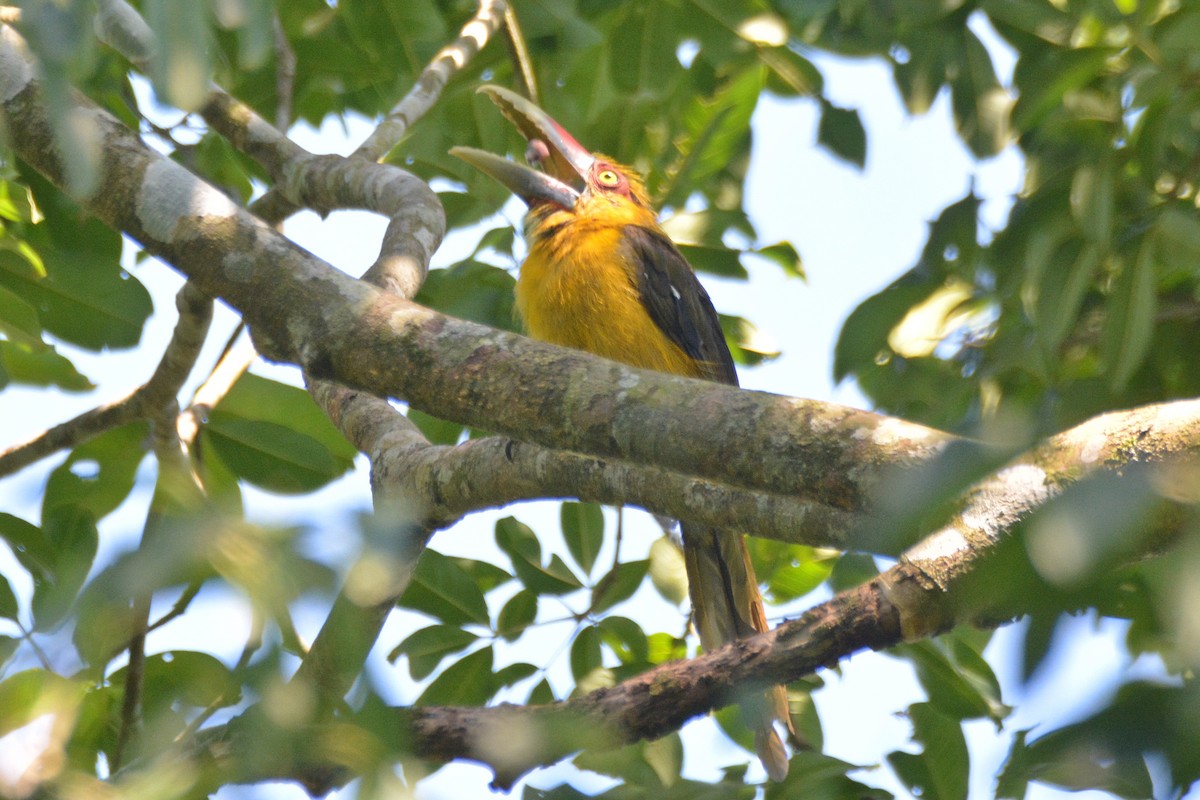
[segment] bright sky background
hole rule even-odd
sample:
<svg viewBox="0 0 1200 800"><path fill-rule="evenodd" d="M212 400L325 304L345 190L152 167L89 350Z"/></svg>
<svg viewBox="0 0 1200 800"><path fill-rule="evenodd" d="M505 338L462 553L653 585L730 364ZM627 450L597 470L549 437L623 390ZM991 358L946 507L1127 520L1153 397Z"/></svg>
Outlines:
<svg viewBox="0 0 1200 800"><path fill-rule="evenodd" d="M750 170L747 205L763 243L790 239L804 256L808 282L785 278L773 264L755 264L750 283L705 279L720 311L746 316L777 341L785 355L764 367L740 371L744 387L863 406L863 400L852 385L831 385L832 348L843 320L861 300L882 288L916 262L930 222L946 206L964 196L973 180L988 227L1001 225L1020 182L1020 158L1012 149L983 164L974 163L954 134L948 99L944 94L928 115L909 119L882 63L816 58L826 78L826 93L835 104L859 109L868 132L868 163L862 173L816 147L816 102L764 98L754 119L755 147ZM1070 648L1060 648L1027 691L1018 686L1015 629L1001 631L990 649L1009 703L1020 707L1009 723L1010 730L1066 722L1094 708L1131 667L1119 643L1120 624L1074 620ZM908 747L909 724L895 713L921 697L908 668L884 655L854 656L817 696L830 754L864 766L892 749ZM130 268L153 290L158 313L149 324L143 348L130 354L81 355L76 362L102 388L94 396L47 399L45 393L10 388L0 395L0 447L8 445L126 391L147 377L175 321L171 296L182 281L154 262ZM362 470L313 497L283 500L249 490L257 515L318 524L313 549L335 553L355 544L320 538L345 527L346 514L370 508L366 471ZM384 222L363 213L339 213L324 221L305 213L288 224L288 235L337 266L357 275L373 260ZM154 635L152 650L196 645L197 635L231 663L238 656L249 621L234 596L212 591L183 626ZM540 504L476 517L471 523L436 536L434 545L447 553L478 556L481 547L491 548L491 526L499 515L514 513L540 531L557 531L557 504ZM1007 749L1007 735L996 737L990 722L969 725L972 748L972 796L988 797ZM705 779L739 756L728 749L710 721L689 725L687 775ZM486 796L490 773L479 767L455 766L418 785L417 796L426 800ZM134 545L144 517L149 488L145 485L104 526L101 560ZM51 463L0 481L0 510L36 520L42 482ZM319 152L349 152L369 128L358 121L344 138L339 125L297 134L302 145ZM373 661L374 677L398 703L416 697L404 664L391 668L378 652ZM0 776L36 745L37 735L0 739ZM636 598L641 611L664 618L655 629L677 630L678 616L645 587ZM380 642L383 654L423 621L395 614ZM627 557L648 546L655 532L644 516L627 533ZM210 364L235 319L227 312L219 315L203 365ZM304 796L297 788L223 790L219 797ZM451 264L469 252L470 243L451 241L440 251L435 264ZM550 626L543 634L547 660L562 647L567 628ZM0 545L0 567L19 592L29 587ZM886 767L858 776L905 796ZM313 636L326 609L312 608L301 611L302 634ZM552 786L572 770L561 767L534 776L535 785ZM256 372L295 381L294 369L260 366ZM1066 796L1034 784L1030 798ZM1001 75L1011 68L1011 58L999 51ZM517 225L521 210L514 204L506 214ZM1137 664L1135 670L1153 672L1153 664Z"/></svg>

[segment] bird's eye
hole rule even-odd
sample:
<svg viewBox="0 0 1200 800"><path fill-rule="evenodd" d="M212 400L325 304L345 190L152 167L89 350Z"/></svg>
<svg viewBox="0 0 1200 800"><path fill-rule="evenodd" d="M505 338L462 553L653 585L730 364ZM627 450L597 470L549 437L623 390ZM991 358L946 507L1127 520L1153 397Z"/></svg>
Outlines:
<svg viewBox="0 0 1200 800"><path fill-rule="evenodd" d="M613 170L609 169L601 170L597 175L597 181L602 187L609 188L614 188L619 185L620 179L617 173Z"/></svg>

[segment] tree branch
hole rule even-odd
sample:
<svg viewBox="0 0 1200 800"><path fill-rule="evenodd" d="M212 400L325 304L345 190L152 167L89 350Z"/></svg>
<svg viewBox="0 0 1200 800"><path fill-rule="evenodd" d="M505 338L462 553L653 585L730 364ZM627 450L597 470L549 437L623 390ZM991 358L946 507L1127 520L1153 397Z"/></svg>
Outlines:
<svg viewBox="0 0 1200 800"><path fill-rule="evenodd" d="M103 432L135 420L152 418L168 403L172 403L194 365L206 337L212 314L212 302L189 281L179 292L175 301L180 315L172 336L154 373L146 382L122 399L96 408L47 430L28 442L11 447L0 454L0 476L11 474L62 449L73 447Z"/></svg>
<svg viewBox="0 0 1200 800"><path fill-rule="evenodd" d="M423 116L439 98L446 84L457 72L461 71L488 42L504 22L507 6L504 0L480 0L477 12L463 27L458 38L438 52L422 72L406 96L396 104L376 129L355 151L353 156L373 161L383 158L403 137L413 122Z"/></svg>

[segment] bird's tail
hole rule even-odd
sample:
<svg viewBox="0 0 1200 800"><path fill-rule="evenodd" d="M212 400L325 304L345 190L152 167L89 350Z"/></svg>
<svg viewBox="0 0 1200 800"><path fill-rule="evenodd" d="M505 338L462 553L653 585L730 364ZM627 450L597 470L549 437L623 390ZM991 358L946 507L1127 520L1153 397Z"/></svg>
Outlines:
<svg viewBox="0 0 1200 800"><path fill-rule="evenodd" d="M742 535L706 526L683 524L682 529L685 559L694 619L704 650L711 651L739 638L768 630L761 594ZM786 692L784 686L775 686L760 699L743 704L743 713L755 733L755 749L772 781L782 781L788 773L788 753L773 723L782 722L789 733L795 735L788 712Z"/></svg>

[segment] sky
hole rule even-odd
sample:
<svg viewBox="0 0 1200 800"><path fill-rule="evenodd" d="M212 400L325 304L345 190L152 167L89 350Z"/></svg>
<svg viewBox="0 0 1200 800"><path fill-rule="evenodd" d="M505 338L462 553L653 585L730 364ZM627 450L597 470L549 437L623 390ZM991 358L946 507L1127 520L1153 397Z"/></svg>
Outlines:
<svg viewBox="0 0 1200 800"><path fill-rule="evenodd" d="M852 383L832 383L832 349L842 322L856 305L908 269L918 257L930 221L973 186L982 198L985 227L1000 226L1021 183L1021 160L1013 147L988 162L974 162L955 136L946 95L925 115L914 119L905 113L883 63L817 57L831 102L859 110L868 133L867 166L861 171L816 147L817 103L764 97L754 118L754 148L747 185L747 206L762 243L791 240L803 257L808 280L791 279L767 262L753 264L749 283L704 277L719 311L748 317L778 343L784 355L762 367L740 370L743 387L862 406L865 402ZM1120 625L1081 618L1071 621L1070 647L1056 649L1042 675L1026 688L1018 684L1017 626L999 632L989 650L1010 704L1018 705L1009 730L1059 724L1086 714L1127 672L1153 672L1154 664L1130 664L1119 643ZM891 749L909 749L909 723L895 712L923 698L908 668L884 655L868 654L853 657L816 697L826 731L826 753L867 765ZM43 392L8 389L0 397L0 448L122 393L146 377L175 320L170 310L151 319L142 350L127 354L80 355L79 364L102 388L89 397L61 396L48 403ZM311 214L298 215L285 229L299 243L351 274L360 274L371 262L385 222L362 212L340 212L323 221ZM221 632L211 637L211 651L233 662L249 623L237 598L216 593L176 631L164 630L150 642L153 649L195 645L196 631ZM365 469L316 495L283 501L250 490L255 513L272 519L323 520L335 527L327 509L356 512L370 507ZM557 530L557 503L542 503L483 515L436 537L433 545L447 554L477 555L497 517L513 512L539 530ZM1007 733L998 737L989 722L971 723L972 796L989 796L1007 746ZM717 767L737 759L709 720L688 725L688 777L713 778ZM418 784L416 796L425 800L486 796L490 773L479 767L453 766ZM41 484L54 459L44 466L0 481L0 510L35 519ZM101 560L134 545L148 495L144 487L107 522ZM350 152L370 127L356 119L343 134L340 124L295 132L299 143L316 152ZM173 310L170 297L182 280L154 262L130 267L153 290L157 308ZM416 690L402 665L391 667L376 652L372 672L396 702L412 701ZM636 557L658 534L646 516L627 511L631 530L626 538L624 557ZM383 653L422 622L396 613L381 638ZM236 322L231 312L219 313L202 364L211 364L224 335ZM296 788L222 790L219 797L302 797ZM434 266L452 264L470 251L472 241L451 240L438 253ZM647 588L634 599L647 617L674 613ZM0 738L0 773L32 745ZM548 625L540 635L548 657L562 648L566 629ZM904 795L885 767L856 776ZM535 785L550 786L578 772L560 766L534 776ZM314 635L324 608L300 609L301 633ZM257 373L296 382L296 370L259 364ZM354 544L314 538L312 547L334 554ZM1012 59L987 35L1003 77ZM12 576L15 588L28 590L1 551L0 571ZM1066 795L1036 785L1029 797L1039 800ZM518 226L521 207L513 204L504 215ZM584 779L597 789L607 785L603 780Z"/></svg>

